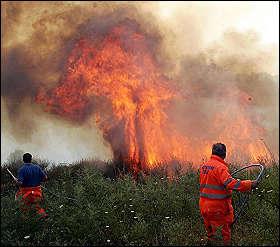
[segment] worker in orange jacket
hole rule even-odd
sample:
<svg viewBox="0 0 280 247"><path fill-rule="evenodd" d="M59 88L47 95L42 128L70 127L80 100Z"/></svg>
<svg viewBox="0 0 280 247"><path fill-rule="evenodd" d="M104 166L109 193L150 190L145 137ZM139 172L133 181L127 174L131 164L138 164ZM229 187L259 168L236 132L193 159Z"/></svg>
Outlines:
<svg viewBox="0 0 280 247"><path fill-rule="evenodd" d="M231 226L234 216L232 202L232 190L234 190L242 192L249 191L257 186L257 181L235 179L230 175L227 164L224 160L226 156L226 146L221 143L215 143L212 148L212 154L210 160L200 167L200 198L199 203L201 215L202 215L207 233L208 242L210 243L216 239L216 234L217 228L221 228L221 232L223 237L224 245L229 245L231 240Z"/></svg>
<svg viewBox="0 0 280 247"><path fill-rule="evenodd" d="M23 212L27 212L29 210L34 206L35 209L40 218L46 218L47 214L43 208L40 205L43 197L42 194L41 185L40 187L41 182L47 180L47 175L40 167L36 165L31 163L32 159L32 155L29 153L25 153L23 156L23 162L24 162L23 166L19 169L18 174L18 179L16 179L17 186L19 184L19 189L16 194L15 198L20 202L20 207Z"/></svg>

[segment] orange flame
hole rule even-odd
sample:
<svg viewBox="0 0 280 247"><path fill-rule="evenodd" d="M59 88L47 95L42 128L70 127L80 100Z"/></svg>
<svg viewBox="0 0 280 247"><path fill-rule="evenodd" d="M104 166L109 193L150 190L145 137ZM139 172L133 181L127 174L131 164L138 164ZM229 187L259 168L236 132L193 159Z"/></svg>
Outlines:
<svg viewBox="0 0 280 247"><path fill-rule="evenodd" d="M128 23L115 26L100 40L95 37L79 39L69 56L67 62L67 70L58 87L47 93L43 90L37 95L37 101L46 105L46 110L60 115L71 120L82 122L93 112L97 126L103 131L104 138L110 143L115 157L121 156L125 159L133 161L135 170L141 164L150 168L156 166L158 162L176 159L181 161L192 160L199 160L205 155L209 156L212 143L217 140L200 140L196 148L192 145L194 141L177 132L174 124L170 122L165 110L173 99L179 96L179 93L170 86L172 82L167 79L160 70L146 36ZM227 126L216 139L225 143L230 146L232 150L236 150L238 144L234 142L233 134L238 133L249 145L248 153L257 154L260 150L256 150L250 139L253 127L246 115L241 112L238 118L234 119L231 126ZM215 121L222 122L226 114L231 114L228 110L217 116L212 126L217 126Z"/></svg>

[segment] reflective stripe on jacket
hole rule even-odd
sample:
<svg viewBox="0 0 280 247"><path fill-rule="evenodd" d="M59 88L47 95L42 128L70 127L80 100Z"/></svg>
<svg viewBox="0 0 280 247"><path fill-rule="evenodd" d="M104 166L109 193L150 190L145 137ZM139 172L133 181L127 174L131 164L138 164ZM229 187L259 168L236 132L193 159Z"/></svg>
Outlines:
<svg viewBox="0 0 280 247"><path fill-rule="evenodd" d="M232 190L243 191L247 191L251 190L251 184L252 184L251 180L242 180L235 179L230 175L227 164L225 163L223 159L216 155L212 155L210 160L204 164L200 168L200 197L208 199L226 200L232 196Z"/></svg>

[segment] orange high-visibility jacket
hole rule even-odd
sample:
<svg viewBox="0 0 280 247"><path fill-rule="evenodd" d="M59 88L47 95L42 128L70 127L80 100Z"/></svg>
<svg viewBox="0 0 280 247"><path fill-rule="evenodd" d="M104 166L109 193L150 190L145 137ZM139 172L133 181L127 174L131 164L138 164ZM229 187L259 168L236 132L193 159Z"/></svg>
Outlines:
<svg viewBox="0 0 280 247"><path fill-rule="evenodd" d="M252 182L251 180L240 180L232 178L229 172L228 167L224 160L218 156L212 155L210 160L204 164L200 168L200 208L202 213L208 213L220 211L226 214L233 213L233 209L231 203L232 190L243 191L247 191L251 190Z"/></svg>

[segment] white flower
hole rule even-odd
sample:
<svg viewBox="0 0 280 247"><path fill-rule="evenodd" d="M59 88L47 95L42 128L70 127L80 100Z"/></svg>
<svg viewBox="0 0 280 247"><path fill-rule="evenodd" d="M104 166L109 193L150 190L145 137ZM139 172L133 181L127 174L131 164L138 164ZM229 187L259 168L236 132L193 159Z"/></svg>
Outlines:
<svg viewBox="0 0 280 247"><path fill-rule="evenodd" d="M30 238L30 236L28 235L23 238L26 239Z"/></svg>
<svg viewBox="0 0 280 247"><path fill-rule="evenodd" d="M135 219L139 218L135 216L136 217L132 217Z"/></svg>
<svg viewBox="0 0 280 247"><path fill-rule="evenodd" d="M61 208L65 205L60 205L59 208Z"/></svg>
<svg viewBox="0 0 280 247"><path fill-rule="evenodd" d="M171 217L167 216L164 218L168 219Z"/></svg>
<svg viewBox="0 0 280 247"><path fill-rule="evenodd" d="M121 212L125 212L123 209Z"/></svg>
<svg viewBox="0 0 280 247"><path fill-rule="evenodd" d="M113 207L116 208L116 206Z"/></svg>
<svg viewBox="0 0 280 247"><path fill-rule="evenodd" d="M106 212L105 210L105 214L108 214L107 210Z"/></svg>
<svg viewBox="0 0 280 247"><path fill-rule="evenodd" d="M165 179L163 178L162 176L161 180Z"/></svg>
<svg viewBox="0 0 280 247"><path fill-rule="evenodd" d="M128 199L131 201L132 199L133 198Z"/></svg>
<svg viewBox="0 0 280 247"><path fill-rule="evenodd" d="M270 190L268 191L266 192L269 193L270 193L274 190Z"/></svg>
<svg viewBox="0 0 280 247"><path fill-rule="evenodd" d="M108 238L107 242L110 243L110 240Z"/></svg>
<svg viewBox="0 0 280 247"><path fill-rule="evenodd" d="M124 221L119 221L121 223Z"/></svg>
<svg viewBox="0 0 280 247"><path fill-rule="evenodd" d="M131 204L128 206L132 207L134 205Z"/></svg>
<svg viewBox="0 0 280 247"><path fill-rule="evenodd" d="M269 177L269 173L266 177L267 179Z"/></svg>
<svg viewBox="0 0 280 247"><path fill-rule="evenodd" d="M106 228L109 228L109 225L106 225Z"/></svg>
<svg viewBox="0 0 280 247"><path fill-rule="evenodd" d="M134 211L131 211L131 213L134 213Z"/></svg>

